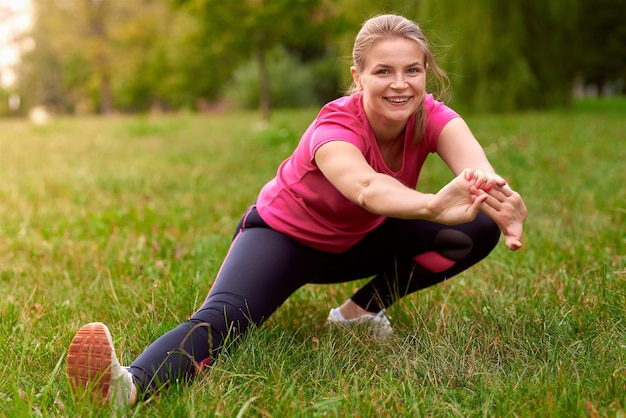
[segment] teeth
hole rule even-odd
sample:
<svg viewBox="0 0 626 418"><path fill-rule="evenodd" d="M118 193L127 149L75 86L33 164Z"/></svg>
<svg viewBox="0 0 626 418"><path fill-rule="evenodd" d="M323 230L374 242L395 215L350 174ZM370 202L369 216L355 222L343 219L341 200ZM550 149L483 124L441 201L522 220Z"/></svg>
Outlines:
<svg viewBox="0 0 626 418"><path fill-rule="evenodd" d="M390 98L386 99L394 103L403 103L408 101L408 98Z"/></svg>

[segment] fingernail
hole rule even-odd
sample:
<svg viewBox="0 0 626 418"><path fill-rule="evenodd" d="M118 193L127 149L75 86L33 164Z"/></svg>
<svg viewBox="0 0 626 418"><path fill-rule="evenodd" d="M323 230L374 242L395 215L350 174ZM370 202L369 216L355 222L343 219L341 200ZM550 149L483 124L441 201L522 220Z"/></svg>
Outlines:
<svg viewBox="0 0 626 418"><path fill-rule="evenodd" d="M483 182L479 181L476 183L476 188L480 189L482 185L482 183Z"/></svg>
<svg viewBox="0 0 626 418"><path fill-rule="evenodd" d="M492 186L493 185L489 184L485 187L485 191L489 192L492 188Z"/></svg>

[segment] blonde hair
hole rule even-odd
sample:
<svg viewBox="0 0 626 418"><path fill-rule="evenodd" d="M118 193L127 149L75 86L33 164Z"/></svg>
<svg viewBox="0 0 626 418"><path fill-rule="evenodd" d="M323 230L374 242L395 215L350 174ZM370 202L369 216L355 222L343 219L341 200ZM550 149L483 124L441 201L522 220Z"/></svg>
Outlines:
<svg viewBox="0 0 626 418"><path fill-rule="evenodd" d="M424 53L426 70L433 76L437 89L436 94L438 98L447 91L449 80L444 70L437 65L435 58L422 31L416 23L404 17L393 14L384 14L366 20L357 35L354 43L352 55L353 59L353 64L357 72L362 72L368 52L375 43L381 40L397 38L407 39L416 42ZM413 141L415 147L421 142L425 128L426 114L423 101L416 112L414 131L415 135ZM346 94L352 94L358 91L358 87L353 83Z"/></svg>

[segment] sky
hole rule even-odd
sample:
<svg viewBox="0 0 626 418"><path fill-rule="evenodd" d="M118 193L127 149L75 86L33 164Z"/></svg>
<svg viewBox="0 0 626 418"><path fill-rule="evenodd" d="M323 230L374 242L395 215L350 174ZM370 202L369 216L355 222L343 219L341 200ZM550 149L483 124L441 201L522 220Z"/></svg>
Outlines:
<svg viewBox="0 0 626 418"><path fill-rule="evenodd" d="M19 62L20 51L27 47L28 41L18 41L19 35L28 30L32 23L32 8L30 0L0 0L0 87L9 88L15 83L16 79L14 68Z"/></svg>

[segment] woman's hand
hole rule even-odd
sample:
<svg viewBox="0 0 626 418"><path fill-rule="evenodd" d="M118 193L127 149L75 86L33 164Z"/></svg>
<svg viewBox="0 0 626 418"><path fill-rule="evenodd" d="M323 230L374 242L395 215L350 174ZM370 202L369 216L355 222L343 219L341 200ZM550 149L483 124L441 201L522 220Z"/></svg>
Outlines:
<svg viewBox="0 0 626 418"><path fill-rule="evenodd" d="M495 187L503 187L507 184L505 180L497 174L476 169L476 170L469 169L465 171L468 180L473 180L474 185L477 189L481 189L487 192L491 190Z"/></svg>
<svg viewBox="0 0 626 418"><path fill-rule="evenodd" d="M471 188L473 193L481 195L488 195L481 208L485 214L497 223L505 237L507 247L511 250L515 251L522 247L521 239L523 232L523 224L527 217L528 212L524 202L519 194L505 184L501 186L497 184L492 187L486 187L480 190L475 183Z"/></svg>
<svg viewBox="0 0 626 418"><path fill-rule="evenodd" d="M472 177L473 170L467 168L434 195L428 205L430 211L432 216L429 220L443 224L451 225L469 222L475 219L483 204L489 197L487 193L475 187L475 182Z"/></svg>

